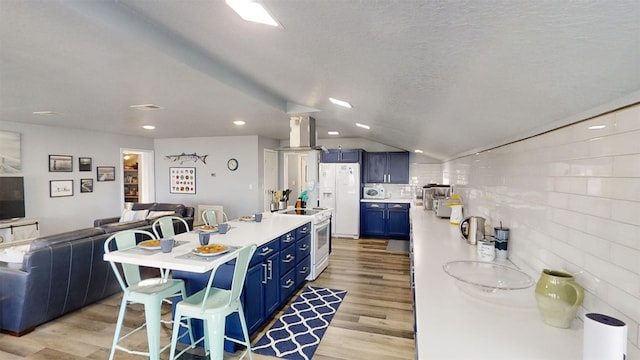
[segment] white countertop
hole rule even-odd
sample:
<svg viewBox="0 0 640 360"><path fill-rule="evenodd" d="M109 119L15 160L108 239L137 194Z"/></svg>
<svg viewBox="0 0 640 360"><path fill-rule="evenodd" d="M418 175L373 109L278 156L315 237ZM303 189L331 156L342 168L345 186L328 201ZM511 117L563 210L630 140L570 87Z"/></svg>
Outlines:
<svg viewBox="0 0 640 360"><path fill-rule="evenodd" d="M309 222L309 217L301 216L273 216L269 213L265 213L261 223L234 220L229 222L231 229L225 234L211 233L209 244L217 244L233 246L243 246L255 244L259 247L276 238ZM211 263L178 258L177 257L190 253L193 248L199 246L198 231L193 231L176 235L174 240L186 243L176 247L169 254L158 251L148 255L141 255L137 252L123 251L118 251L105 254L104 259L118 262L135 264L145 266L202 273L211 269Z"/></svg>
<svg viewBox="0 0 640 360"><path fill-rule="evenodd" d="M414 267L417 338L416 349L419 359L428 359L521 360L562 360L582 358L582 321L575 319L570 329L558 329L542 323L536 306L534 294L535 286L522 290L512 290L501 297L465 292L458 287L455 280L443 271L443 264L456 260L477 260L475 247L460 238L458 227L450 225L447 219L437 218L432 211L427 211L420 207L411 207ZM529 274L537 283L538 275Z"/></svg>

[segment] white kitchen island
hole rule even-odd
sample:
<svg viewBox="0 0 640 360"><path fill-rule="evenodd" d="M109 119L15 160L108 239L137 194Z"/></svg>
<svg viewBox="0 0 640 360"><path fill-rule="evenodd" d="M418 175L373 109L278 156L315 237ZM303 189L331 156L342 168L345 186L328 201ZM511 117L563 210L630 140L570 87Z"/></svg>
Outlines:
<svg viewBox="0 0 640 360"><path fill-rule="evenodd" d="M411 209L416 329L416 359L439 360L459 359L490 360L567 360L582 359L582 321L575 319L570 329L558 329L543 323L536 307L534 295L535 285L524 290L513 290L503 297L461 290L454 279L443 271L443 265L450 261L461 260L477 260L476 247L461 239L457 226L450 225L448 219L437 218L432 211L426 211L415 205ZM529 274L537 283L539 274Z"/></svg>

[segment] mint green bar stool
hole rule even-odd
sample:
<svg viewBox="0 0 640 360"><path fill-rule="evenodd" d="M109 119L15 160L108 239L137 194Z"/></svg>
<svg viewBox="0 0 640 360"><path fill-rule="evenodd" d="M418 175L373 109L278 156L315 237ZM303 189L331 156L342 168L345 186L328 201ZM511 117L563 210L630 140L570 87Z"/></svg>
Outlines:
<svg viewBox="0 0 640 360"><path fill-rule="evenodd" d="M186 232L190 231L188 223L184 218L176 216L166 216L156 219L152 224L152 229L156 239L165 238L172 238L176 235L174 227L174 220L181 221L184 225ZM169 275L169 271L165 269L160 269L162 278L167 278ZM171 303L171 301L164 301L168 303Z"/></svg>
<svg viewBox="0 0 640 360"><path fill-rule="evenodd" d="M249 359L253 360L247 327L240 297L242 292L249 263L252 256L256 249L256 245L249 245L227 255L221 259L223 263L236 259L230 291L228 290L212 287L215 274L215 268L211 273L206 287L193 295L176 304L170 355L170 360L173 360L204 340L205 349L212 360L222 360L224 339L246 346L246 351L239 359L243 358L249 353ZM175 357L175 353L180 326L190 327L189 320L193 318L204 320L205 334L203 338L198 339L196 343L192 342L190 347L185 348ZM225 318L234 312L238 313L243 333L244 339L240 340L225 336ZM182 322L183 318L187 320L186 324Z"/></svg>
<svg viewBox="0 0 640 360"><path fill-rule="evenodd" d="M218 224L217 213L217 211L213 209L208 209L202 212L202 219L205 224L213 226ZM223 222L227 222L228 220L226 213L222 212L222 218Z"/></svg>
<svg viewBox="0 0 640 360"><path fill-rule="evenodd" d="M183 280L178 279L158 278L142 279L139 266L130 264L121 264L122 274L116 263L109 261L112 269L123 291L123 295L115 330L109 360L113 359L117 349L131 354L148 356L151 360L158 360L161 352L169 348L171 344L160 347L160 331L162 323L172 323L161 319L161 307L164 299L179 295L183 299L187 296ZM136 246L136 238L149 239L155 239L154 235L148 231L138 230L126 230L111 235L104 243L105 254L117 250L126 250ZM134 303L143 304L145 312L145 323L121 337L121 333L126 311L128 305ZM131 350L118 344L123 340L146 327L148 343L148 352ZM194 341L190 328L183 336L188 334L192 342Z"/></svg>

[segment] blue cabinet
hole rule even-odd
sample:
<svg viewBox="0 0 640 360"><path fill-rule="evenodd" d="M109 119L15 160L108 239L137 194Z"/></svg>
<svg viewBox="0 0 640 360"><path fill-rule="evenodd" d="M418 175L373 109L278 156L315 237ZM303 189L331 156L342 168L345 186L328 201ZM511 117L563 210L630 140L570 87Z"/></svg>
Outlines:
<svg viewBox="0 0 640 360"><path fill-rule="evenodd" d="M361 205L361 212L360 216L361 220L360 229L361 236L390 238L401 239L409 239L410 228L409 221L409 211L410 205L405 203L362 202Z"/></svg>
<svg viewBox="0 0 640 360"><path fill-rule="evenodd" d="M361 163L362 159L363 150L359 149L329 149L328 152L322 152L321 157L321 163Z"/></svg>
<svg viewBox="0 0 640 360"><path fill-rule="evenodd" d="M272 313L276 311L280 303L279 291L280 257L280 239L275 239L264 245L258 248L250 263L245 282L244 297L244 307L249 333L252 333L270 317Z"/></svg>
<svg viewBox="0 0 640 360"><path fill-rule="evenodd" d="M363 170L365 183L380 183L405 184L409 183L409 152L366 152L364 156L364 161Z"/></svg>

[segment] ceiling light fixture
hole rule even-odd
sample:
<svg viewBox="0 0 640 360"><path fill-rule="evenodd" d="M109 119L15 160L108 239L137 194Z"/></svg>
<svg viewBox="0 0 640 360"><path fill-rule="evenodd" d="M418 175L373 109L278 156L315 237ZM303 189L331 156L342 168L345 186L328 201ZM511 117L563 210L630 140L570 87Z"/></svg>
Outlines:
<svg viewBox="0 0 640 360"><path fill-rule="evenodd" d="M151 130L155 129L155 126L151 125L144 125L143 128L147 130Z"/></svg>
<svg viewBox="0 0 640 360"><path fill-rule="evenodd" d="M333 104L347 108L352 108L352 106L349 102L329 97L329 99Z"/></svg>
<svg viewBox="0 0 640 360"><path fill-rule="evenodd" d="M162 109L163 108L159 106L154 104L141 104L137 105L131 105L130 108L133 109L144 111L149 111Z"/></svg>
<svg viewBox="0 0 640 360"><path fill-rule="evenodd" d="M358 123L356 123L356 126L362 128L369 130L370 128L370 126L364 124Z"/></svg>
<svg viewBox="0 0 640 360"><path fill-rule="evenodd" d="M414 150L415 153L423 153L423 151L419 149Z"/></svg>
<svg viewBox="0 0 640 360"><path fill-rule="evenodd" d="M596 125L588 127L589 130L595 130L602 129L606 127L606 125Z"/></svg>
<svg viewBox="0 0 640 360"><path fill-rule="evenodd" d="M263 5L252 0L226 0L227 5L231 7L241 18L247 21L278 27L281 25L272 17Z"/></svg>
<svg viewBox="0 0 640 360"><path fill-rule="evenodd" d="M328 131L328 135L336 136L340 134L339 133L338 131Z"/></svg>
<svg viewBox="0 0 640 360"><path fill-rule="evenodd" d="M59 113L52 111L34 111L36 112L32 112L32 114L37 115L58 115Z"/></svg>
<svg viewBox="0 0 640 360"><path fill-rule="evenodd" d="M246 123L245 121L239 120L235 120L237 121L233 121L233 124L240 126L245 125Z"/></svg>

